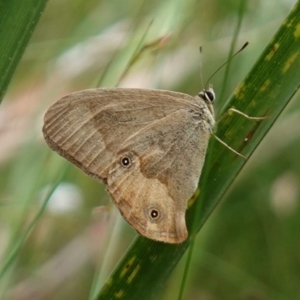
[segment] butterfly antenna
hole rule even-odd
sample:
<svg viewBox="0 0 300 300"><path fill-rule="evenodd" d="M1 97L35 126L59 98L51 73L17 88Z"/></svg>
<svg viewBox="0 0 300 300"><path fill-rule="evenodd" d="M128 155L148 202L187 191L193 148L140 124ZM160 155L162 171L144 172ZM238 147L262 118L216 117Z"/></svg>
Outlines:
<svg viewBox="0 0 300 300"><path fill-rule="evenodd" d="M200 78L203 89L204 88L203 73L203 57L202 52L202 48L200 45L199 49L200 55Z"/></svg>
<svg viewBox="0 0 300 300"><path fill-rule="evenodd" d="M234 54L224 63L210 76L205 85L205 90L207 86L207 85L213 76L221 69L229 62L239 53L243 50L248 46L249 42L248 41ZM201 47L200 48L201 50Z"/></svg>

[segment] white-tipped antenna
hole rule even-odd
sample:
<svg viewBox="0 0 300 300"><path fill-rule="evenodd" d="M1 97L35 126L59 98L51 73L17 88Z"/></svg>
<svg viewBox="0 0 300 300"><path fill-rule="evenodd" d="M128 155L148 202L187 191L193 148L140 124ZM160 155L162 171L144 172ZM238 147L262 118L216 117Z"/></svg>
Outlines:
<svg viewBox="0 0 300 300"><path fill-rule="evenodd" d="M207 89L207 85L213 76L221 69L230 61L239 53L243 50L248 46L249 42L248 41L234 54L225 62L210 76L205 85L204 88ZM200 46L200 50L201 56L200 54L201 59L200 60L202 66L202 49ZM201 73L201 78L202 84L203 86L202 70Z"/></svg>
<svg viewBox="0 0 300 300"><path fill-rule="evenodd" d="M202 48L200 45L199 49L200 55L200 78L202 86L202 88L204 88L203 73L203 59L202 52Z"/></svg>

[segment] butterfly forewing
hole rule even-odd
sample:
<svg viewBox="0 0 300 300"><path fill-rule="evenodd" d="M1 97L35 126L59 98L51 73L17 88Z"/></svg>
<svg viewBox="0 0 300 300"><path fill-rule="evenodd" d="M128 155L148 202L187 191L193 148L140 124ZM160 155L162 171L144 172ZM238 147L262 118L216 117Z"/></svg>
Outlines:
<svg viewBox="0 0 300 300"><path fill-rule="evenodd" d="M82 169L87 173L105 181L107 177L108 166L111 162L112 156L119 148L121 143L129 137L147 125L165 116L169 113L180 108L189 105L188 101L182 103L173 99L178 99L177 93L170 92L166 91L162 97L157 97L155 91L151 90L127 89L92 89L73 93L64 97L50 107L45 116L43 130L46 141L52 149L58 152L64 157ZM193 98L186 95L189 98Z"/></svg>

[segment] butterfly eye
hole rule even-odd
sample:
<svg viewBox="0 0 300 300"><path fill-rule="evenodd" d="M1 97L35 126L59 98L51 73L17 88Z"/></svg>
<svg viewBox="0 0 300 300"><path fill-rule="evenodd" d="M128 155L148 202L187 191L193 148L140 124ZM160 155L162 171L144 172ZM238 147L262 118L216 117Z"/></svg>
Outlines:
<svg viewBox="0 0 300 300"><path fill-rule="evenodd" d="M213 103L215 99L215 94L212 88L208 88L210 89L203 89L198 95L199 97L207 102Z"/></svg>
<svg viewBox="0 0 300 300"><path fill-rule="evenodd" d="M126 156L121 158L121 163L123 167L129 167L131 164L131 159L130 161L129 157Z"/></svg>
<svg viewBox="0 0 300 300"><path fill-rule="evenodd" d="M215 100L215 96L214 93L208 90L206 92L205 90L205 95L206 99L212 102Z"/></svg>

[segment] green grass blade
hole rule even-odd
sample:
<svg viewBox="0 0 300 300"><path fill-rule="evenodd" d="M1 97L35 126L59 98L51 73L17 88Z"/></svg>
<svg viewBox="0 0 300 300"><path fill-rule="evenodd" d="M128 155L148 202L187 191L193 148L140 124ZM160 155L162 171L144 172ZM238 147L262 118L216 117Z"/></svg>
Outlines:
<svg viewBox="0 0 300 300"><path fill-rule="evenodd" d="M7 1L1 1L0 10L0 65L0 102L1 102L7 87L12 76L22 55L34 29L42 13L47 2L47 0L28 0L24 1L16 0L11 0Z"/></svg>
<svg viewBox="0 0 300 300"><path fill-rule="evenodd" d="M216 133L224 141L247 157L250 156L298 89L300 80L300 4L299 1L284 22L247 77L239 86L224 108L224 112L231 106L251 116L267 116L268 118L261 122L254 122L237 115L228 116L222 121ZM195 234L190 232L193 226L199 231L223 195L242 168L246 161L235 155L212 138L210 145L200 184L201 193L199 197L187 212L187 225L190 233L189 240L179 245L171 245L155 242L142 237L137 237L127 252L103 287L96 299L152 299L160 292L173 269L188 247Z"/></svg>
<svg viewBox="0 0 300 300"><path fill-rule="evenodd" d="M238 17L236 26L231 44L230 49L228 56L228 60L233 57L237 44L237 42L242 25L242 22L244 18L245 10L247 3L247 1L241 0L239 6ZM230 69L231 63L227 63L225 67L225 71L222 86L218 100L222 105L224 98L224 94L225 94L228 81L230 72Z"/></svg>
<svg viewBox="0 0 300 300"><path fill-rule="evenodd" d="M26 240L38 222L43 214L45 210L50 198L57 187L62 181L65 177L69 169L68 165L60 174L60 175L47 194L40 208L36 214L33 219L25 229L23 227L23 233L19 238L17 235L19 231L19 227L15 230L14 239L13 243L9 250L9 252L6 259L0 267L0 282L3 277L9 269L13 264Z"/></svg>

